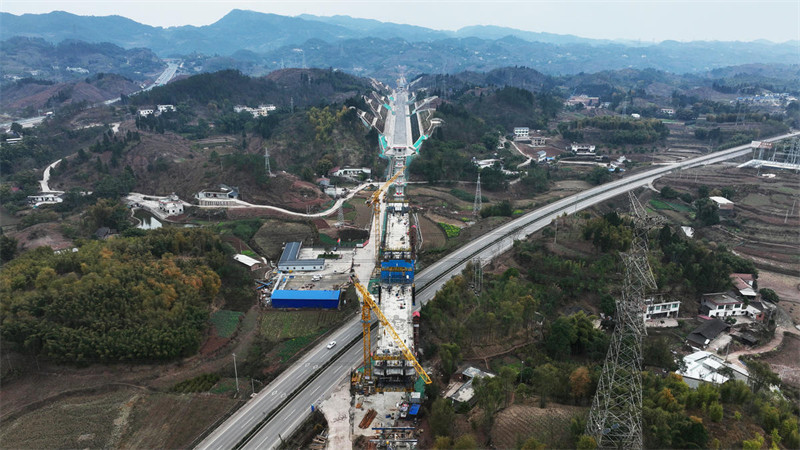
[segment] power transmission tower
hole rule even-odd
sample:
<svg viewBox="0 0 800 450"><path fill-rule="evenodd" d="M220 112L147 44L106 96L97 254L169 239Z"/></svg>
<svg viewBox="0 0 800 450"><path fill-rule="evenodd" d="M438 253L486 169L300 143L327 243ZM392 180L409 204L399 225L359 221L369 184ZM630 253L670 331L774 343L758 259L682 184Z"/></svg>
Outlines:
<svg viewBox="0 0 800 450"><path fill-rule="evenodd" d="M641 376L642 358L642 337L646 333L643 314L646 290L655 290L656 284L647 257L648 250L647 241L648 232L662 222L661 217L650 217L633 193L629 192L631 214L634 224L634 238L629 251L621 254L625 272L621 299L617 302L615 327L599 382L586 425L586 434L594 438L599 448L643 449L642 425L642 380Z"/></svg>
<svg viewBox="0 0 800 450"><path fill-rule="evenodd" d="M482 285L483 275L482 266L482 262L480 257L476 257L472 259L473 270L472 288L477 296L482 290Z"/></svg>
<svg viewBox="0 0 800 450"><path fill-rule="evenodd" d="M480 212L482 208L482 197L480 183L480 171L478 175L476 187L476 191L473 208L473 217L477 217Z"/></svg>
<svg viewBox="0 0 800 450"><path fill-rule="evenodd" d="M265 149L265 156L264 154L265 162L265 169L269 177L273 177L271 170L269 155L268 149L265 145L264 151Z"/></svg>

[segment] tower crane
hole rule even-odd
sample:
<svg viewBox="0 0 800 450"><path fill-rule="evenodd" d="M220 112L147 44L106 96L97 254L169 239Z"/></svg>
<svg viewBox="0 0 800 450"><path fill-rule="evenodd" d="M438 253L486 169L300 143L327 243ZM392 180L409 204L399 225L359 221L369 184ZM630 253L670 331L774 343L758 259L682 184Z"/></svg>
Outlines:
<svg viewBox="0 0 800 450"><path fill-rule="evenodd" d="M371 379L372 375L371 358L371 336L370 331L371 311L374 311L381 323L398 344L406 360L411 361L418 375L424 380L425 384L431 384L432 380L419 363L411 351L405 344L389 321L384 315L374 300L369 292L359 281L357 277L353 276L352 280L354 285L362 298L362 315L363 337L363 347L364 375L366 379Z"/></svg>

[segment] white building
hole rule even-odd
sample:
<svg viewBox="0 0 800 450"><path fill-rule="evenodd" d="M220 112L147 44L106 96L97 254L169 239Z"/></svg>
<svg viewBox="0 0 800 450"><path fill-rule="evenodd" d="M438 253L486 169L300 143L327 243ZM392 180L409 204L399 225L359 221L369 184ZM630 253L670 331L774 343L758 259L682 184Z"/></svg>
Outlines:
<svg viewBox="0 0 800 450"><path fill-rule="evenodd" d="M151 108L144 108L138 110L138 114L143 117L150 116L148 115L154 114L154 112L155 110Z"/></svg>
<svg viewBox="0 0 800 450"><path fill-rule="evenodd" d="M275 111L277 109L276 105L268 104L266 105L260 105L256 108L252 108L244 105L237 105L233 107L235 113L246 112L251 113L253 117L266 117L271 111Z"/></svg>
<svg viewBox="0 0 800 450"><path fill-rule="evenodd" d="M675 114L675 110L672 108L663 108L659 110L661 113L666 115L671 116Z"/></svg>
<svg viewBox="0 0 800 450"><path fill-rule="evenodd" d="M595 155L595 149L596 149L595 145L587 144L581 144L573 143L566 149L572 151L575 155L580 156L584 156L588 155L593 156Z"/></svg>
<svg viewBox="0 0 800 450"><path fill-rule="evenodd" d="M645 304L646 308L645 313L645 320L668 318L675 318L679 316L680 301L666 299L662 296L659 295L645 299Z"/></svg>
<svg viewBox="0 0 800 450"><path fill-rule="evenodd" d="M531 142L530 146L537 147L542 147L546 145L547 138L546 137L538 136L531 136L530 138Z"/></svg>
<svg viewBox="0 0 800 450"><path fill-rule="evenodd" d="M163 113L169 111L173 112L177 109L173 106L175 105L168 104L164 105L157 105L157 109L159 113Z"/></svg>
<svg viewBox="0 0 800 450"><path fill-rule="evenodd" d="M28 202L37 206L43 204L54 204L63 203L62 192L40 192L36 194L27 197Z"/></svg>
<svg viewBox="0 0 800 450"><path fill-rule="evenodd" d="M371 168L341 168L337 167L331 170L330 175L340 177L357 177L362 174L371 175Z"/></svg>
<svg viewBox="0 0 800 450"><path fill-rule="evenodd" d="M541 163L547 160L547 152L545 151L538 151L537 154L537 163Z"/></svg>
<svg viewBox="0 0 800 450"><path fill-rule="evenodd" d="M166 198L159 199L158 204L158 209L170 216L183 214L184 210L184 206L182 201L174 194Z"/></svg>
<svg viewBox="0 0 800 450"><path fill-rule="evenodd" d="M733 210L734 206L734 202L729 200L724 197L718 196L712 196L708 198L713 201L718 207L720 211L729 211Z"/></svg>
<svg viewBox="0 0 800 450"><path fill-rule="evenodd" d="M238 187L232 187L222 184L221 183L218 190L205 190L198 192L195 196L200 206L223 206L237 203L234 200L238 199L239 195Z"/></svg>
<svg viewBox="0 0 800 450"><path fill-rule="evenodd" d="M683 357L684 368L676 372L683 377L684 382L691 388L696 389L702 383L722 384L732 379L748 382L749 378L749 374L745 369L733 364L728 363L722 358L712 353L704 351L699 351Z"/></svg>
<svg viewBox="0 0 800 450"><path fill-rule="evenodd" d="M530 131L529 127L515 127L514 129L514 133L515 139L527 139L529 136Z"/></svg>
<svg viewBox="0 0 800 450"><path fill-rule="evenodd" d="M710 294L704 294L701 301L701 313L709 317L715 317L720 318L738 316L746 316L757 320L763 313L762 309L759 309L756 304L745 304L744 300L732 296L726 293L712 293Z"/></svg>

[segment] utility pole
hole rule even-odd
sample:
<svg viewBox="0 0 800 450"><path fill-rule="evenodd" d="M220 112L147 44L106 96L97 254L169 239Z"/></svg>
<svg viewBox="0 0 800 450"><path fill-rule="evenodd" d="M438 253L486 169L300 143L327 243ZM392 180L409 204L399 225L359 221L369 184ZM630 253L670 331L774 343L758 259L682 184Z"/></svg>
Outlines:
<svg viewBox="0 0 800 450"><path fill-rule="evenodd" d="M235 373L236 387L237 397L239 394L239 389L238 376L238 372L236 364L236 356L234 352L232 355L233 357L234 367Z"/></svg>

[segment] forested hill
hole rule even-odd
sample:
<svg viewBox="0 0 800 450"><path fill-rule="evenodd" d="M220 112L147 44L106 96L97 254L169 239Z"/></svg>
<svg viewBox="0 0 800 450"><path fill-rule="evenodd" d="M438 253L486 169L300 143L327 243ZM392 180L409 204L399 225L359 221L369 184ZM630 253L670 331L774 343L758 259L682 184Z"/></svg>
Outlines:
<svg viewBox="0 0 800 450"><path fill-rule="evenodd" d="M139 94L131 98L131 104L138 105L173 104L186 103L193 105L208 106L212 103L223 109L239 104L254 106L264 103L286 106L293 105L299 107L338 102L366 92L372 88L369 80L351 75L340 71L319 69L285 69L275 71L264 77L249 77L236 70L226 70L198 75L170 83Z"/></svg>
<svg viewBox="0 0 800 450"><path fill-rule="evenodd" d="M131 79L141 81L163 70L165 65L157 55L147 48L126 49L110 43L93 43L77 40L65 40L55 45L40 38L13 37L0 43L0 57L2 61L2 75L27 76L57 81L74 80L101 73L117 73Z"/></svg>

